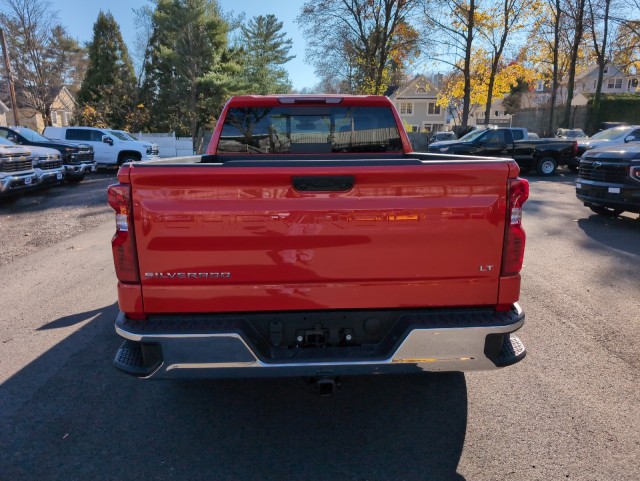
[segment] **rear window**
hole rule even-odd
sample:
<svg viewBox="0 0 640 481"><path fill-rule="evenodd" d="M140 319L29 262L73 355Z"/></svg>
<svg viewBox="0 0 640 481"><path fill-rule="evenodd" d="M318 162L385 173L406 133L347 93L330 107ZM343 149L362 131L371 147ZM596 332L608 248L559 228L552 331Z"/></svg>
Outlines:
<svg viewBox="0 0 640 481"><path fill-rule="evenodd" d="M232 108L227 112L217 150L218 154L296 154L378 152L402 152L402 143L391 108L383 107L331 107L287 106L262 108L257 107L241 108Z"/></svg>

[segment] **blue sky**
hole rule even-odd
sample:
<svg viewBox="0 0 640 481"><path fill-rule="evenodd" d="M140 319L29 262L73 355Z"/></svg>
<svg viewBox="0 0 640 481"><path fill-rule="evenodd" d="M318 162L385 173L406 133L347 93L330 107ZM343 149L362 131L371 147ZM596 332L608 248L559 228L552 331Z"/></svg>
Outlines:
<svg viewBox="0 0 640 481"><path fill-rule="evenodd" d="M235 15L245 11L246 20L259 15L273 14L284 24L283 29L293 41L293 47L290 53L297 56L286 65L295 90L299 90L305 87L313 87L317 82L312 66L307 65L304 58L305 42L295 22L304 0L219 0L220 5L224 12L233 11ZM134 15L132 9L151 3L146 0L86 0L82 2L75 0L55 0L52 4L54 9L58 11L61 23L67 28L70 35L82 42L91 41L93 25L100 10L110 10L119 24L125 41L131 49L135 38Z"/></svg>

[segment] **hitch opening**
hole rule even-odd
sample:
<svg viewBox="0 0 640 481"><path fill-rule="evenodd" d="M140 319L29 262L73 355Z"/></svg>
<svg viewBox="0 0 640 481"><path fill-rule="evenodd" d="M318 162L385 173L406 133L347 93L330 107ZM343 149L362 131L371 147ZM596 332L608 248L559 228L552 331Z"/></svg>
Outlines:
<svg viewBox="0 0 640 481"><path fill-rule="evenodd" d="M334 395L336 388L336 386L340 386L339 380L334 377L331 373L318 373L315 382L318 392L322 397L330 397Z"/></svg>

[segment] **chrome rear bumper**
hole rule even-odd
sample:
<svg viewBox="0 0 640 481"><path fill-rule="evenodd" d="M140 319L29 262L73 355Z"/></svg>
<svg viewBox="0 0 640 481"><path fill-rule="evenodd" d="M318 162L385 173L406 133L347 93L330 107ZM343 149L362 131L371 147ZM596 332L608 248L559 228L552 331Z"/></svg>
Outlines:
<svg viewBox="0 0 640 481"><path fill-rule="evenodd" d="M129 321L121 312L116 322L116 332L126 340L114 359L115 366L130 374L146 378L314 376L320 373L330 373L335 376L351 374L370 374L419 371L456 371L489 370L513 364L523 359L526 353L519 339L510 335L524 325L524 313L516 303L510 313L495 313L495 323L488 322L486 312L480 326L466 314L463 322L449 326L440 322L436 325L416 325L407 330L390 351L388 355L370 358L358 357L357 352L347 347L325 351L332 354L326 358L307 356L301 351L284 360L267 359L254 348L243 333L231 328L226 333L194 329L187 323L184 332L166 332L161 323L156 321L150 326L147 321Z"/></svg>

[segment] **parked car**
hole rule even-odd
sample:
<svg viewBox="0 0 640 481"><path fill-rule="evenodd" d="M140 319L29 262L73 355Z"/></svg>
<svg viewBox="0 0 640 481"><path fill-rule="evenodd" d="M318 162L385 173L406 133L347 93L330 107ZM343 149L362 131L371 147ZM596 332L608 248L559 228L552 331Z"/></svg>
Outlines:
<svg viewBox="0 0 640 481"><path fill-rule="evenodd" d="M625 211L629 212L640 213L640 142L634 142L618 145L587 150L580 160L578 177L576 181L576 196L596 214L614 217Z"/></svg>
<svg viewBox="0 0 640 481"><path fill-rule="evenodd" d="M635 142L640 141L640 125L635 125L633 126L621 126L608 129L597 133L588 139L582 140L578 142L578 157L581 157L586 151L591 149L613 145L622 145L629 142Z"/></svg>
<svg viewBox="0 0 640 481"><path fill-rule="evenodd" d="M43 147L49 149L54 149L60 153L64 170L64 178L69 182L76 183L82 181L88 173L96 171L96 166L93 149L90 145L86 144L62 141L58 140L52 140L32 130L25 127L7 126L0 126L0 136L16 144L32 147Z"/></svg>
<svg viewBox="0 0 640 481"><path fill-rule="evenodd" d="M45 127L44 136L52 138L86 143L93 147L96 162L103 165L114 166L119 166L125 163L160 159L157 152L155 154L152 143L123 139L123 135L116 135L108 129L81 126L75 127Z"/></svg>
<svg viewBox="0 0 640 481"><path fill-rule="evenodd" d="M561 128L557 130L556 135L557 138L570 139L584 139L588 137L582 129L567 129Z"/></svg>
<svg viewBox="0 0 640 481"><path fill-rule="evenodd" d="M561 139L530 139L526 128L497 127L472 131L458 140L450 141L436 142L429 145L428 152L458 155L469 155L491 157L505 157L515 159L524 174L534 168L539 175L547 176L553 175L559 165L565 165L577 168L577 161L575 154L577 148L576 141Z"/></svg>
<svg viewBox="0 0 640 481"><path fill-rule="evenodd" d="M440 132L435 132L430 135L430 137L429 141L432 142L455 140L458 138L454 131L442 131Z"/></svg>
<svg viewBox="0 0 640 481"><path fill-rule="evenodd" d="M65 171L62 160L62 155L58 150L35 146L31 146L27 149L31 152L33 167L37 174L39 179L37 186L50 186L64 182ZM0 136L0 145L7 146L16 146L16 144Z"/></svg>
<svg viewBox="0 0 640 481"><path fill-rule="evenodd" d="M33 165L33 157L30 151L25 147L13 144L8 144L0 143L0 198L12 198L24 190L35 188L40 182L40 178Z"/></svg>
<svg viewBox="0 0 640 481"><path fill-rule="evenodd" d="M607 121L599 124L598 128L598 132L612 128L619 127L627 126L630 125L626 122L618 121Z"/></svg>

